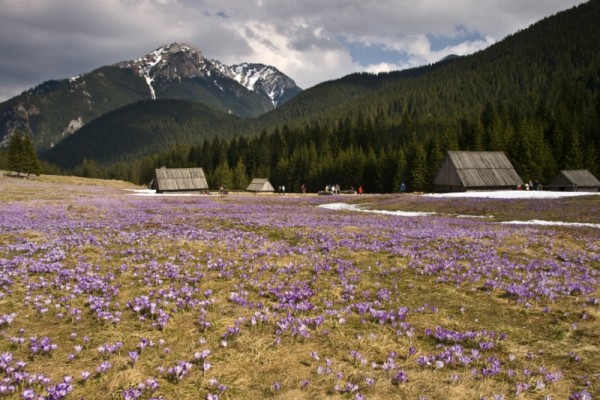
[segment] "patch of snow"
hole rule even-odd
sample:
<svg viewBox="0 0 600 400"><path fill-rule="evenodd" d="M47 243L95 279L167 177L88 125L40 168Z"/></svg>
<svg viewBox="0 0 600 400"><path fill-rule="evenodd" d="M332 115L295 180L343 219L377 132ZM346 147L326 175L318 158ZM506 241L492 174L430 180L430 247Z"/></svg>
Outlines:
<svg viewBox="0 0 600 400"><path fill-rule="evenodd" d="M225 92L225 89L220 85L219 84L217 80L215 80L217 79L213 80L213 82L215 85L216 86L223 92Z"/></svg>
<svg viewBox="0 0 600 400"><path fill-rule="evenodd" d="M549 199L567 197L593 195L600 195L600 192L563 192L541 191L497 191L475 192L448 193L442 194L425 194L424 196L440 197L461 198L469 197L474 198L509 199ZM351 211L372 213L408 217L415 217L437 215L446 215L433 212L414 212L362 209L358 205L342 203L332 203L320 205L317 207L337 211ZM600 224L553 221L537 220L528 220L526 221L509 221L501 222L499 224L556 226L577 227L588 227L600 229ZM448 214L450 216L461 218L493 218L493 216L454 215Z"/></svg>
<svg viewBox="0 0 600 400"><path fill-rule="evenodd" d="M205 196L197 192L192 192L184 193L180 192L168 193L156 193L156 191L152 189L123 189L127 191L134 192L130 195L141 196L150 196L173 197L178 197L182 196L184 197L201 196Z"/></svg>
<svg viewBox="0 0 600 400"><path fill-rule="evenodd" d="M525 190L508 190L504 191L475 191L446 193L426 194L424 196L447 198L479 198L502 199L516 199L555 198L580 196L595 195L600 195L600 192L568 192Z"/></svg>
<svg viewBox="0 0 600 400"><path fill-rule="evenodd" d="M144 77L147 84L150 90L152 100L156 100L156 96L155 91L152 85L153 80L154 79L149 76L150 75L144 74Z"/></svg>
<svg viewBox="0 0 600 400"><path fill-rule="evenodd" d="M586 223L575 223L556 221L534 220L530 220L526 221L509 221L501 222L501 224L524 225L531 225L554 226L562 226L583 227L588 227L600 229L600 224Z"/></svg>
<svg viewBox="0 0 600 400"><path fill-rule="evenodd" d="M372 213L397 216L412 217L426 216L435 215L435 212L421 212L399 211L379 210L363 209L356 205L343 203L332 203L328 204L319 205L318 207L332 210L341 211L341 210L348 211L354 211Z"/></svg>
<svg viewBox="0 0 600 400"><path fill-rule="evenodd" d="M138 60L143 63L141 69L141 73L149 87L151 94L151 98L156 101L156 96L155 91L152 84L154 79L151 75L152 69L158 64L165 61L163 58L162 54L164 51L164 49L158 49L150 53L149 60L142 59Z"/></svg>
<svg viewBox="0 0 600 400"><path fill-rule="evenodd" d="M254 90L256 83L260 77L259 75L253 75L249 77L248 81L247 86L250 90Z"/></svg>
<svg viewBox="0 0 600 400"><path fill-rule="evenodd" d="M275 90L275 86L268 94L267 92L268 97L270 98L272 103L274 107L276 107L278 106L278 102L275 100L276 96L280 95L282 94L282 90Z"/></svg>
<svg viewBox="0 0 600 400"><path fill-rule="evenodd" d="M62 136L63 136L74 133L75 131L79 129L84 125L83 119L80 115L78 118L70 121L68 125L62 132Z"/></svg>
<svg viewBox="0 0 600 400"><path fill-rule="evenodd" d="M331 203L327 204L319 205L318 207L331 210L343 210L356 211L360 211L360 210L357 206L344 203Z"/></svg>

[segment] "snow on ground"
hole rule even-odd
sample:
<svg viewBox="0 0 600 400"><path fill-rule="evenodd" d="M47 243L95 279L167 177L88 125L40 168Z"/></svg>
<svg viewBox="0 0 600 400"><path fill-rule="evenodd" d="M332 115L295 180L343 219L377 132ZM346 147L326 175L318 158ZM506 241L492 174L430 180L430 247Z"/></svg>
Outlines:
<svg viewBox="0 0 600 400"><path fill-rule="evenodd" d="M353 211L373 213L398 216L411 217L428 216L436 214L435 212L419 212L399 211L379 210L363 209L358 206L353 204L339 203L331 203L320 205L319 207L332 210L338 210Z"/></svg>
<svg viewBox="0 0 600 400"><path fill-rule="evenodd" d="M467 197L476 198L508 199L517 199L554 198L580 196L600 195L600 192L572 192L524 190L508 190L504 191L479 191L459 192L432 194L427 194L424 196L438 197L461 198Z"/></svg>
<svg viewBox="0 0 600 400"><path fill-rule="evenodd" d="M526 225L534 225L557 226L561 226L582 227L590 227L600 229L600 224L586 223L575 223L555 221L535 220L530 220L526 221L512 221L500 222L503 224Z"/></svg>
<svg viewBox="0 0 600 400"><path fill-rule="evenodd" d="M152 189L124 189L127 191L131 191L133 195L140 196L152 196L175 197L183 197L202 196L203 194L196 192L183 192L161 193L156 193L156 191Z"/></svg>
<svg viewBox="0 0 600 400"><path fill-rule="evenodd" d="M600 192L562 192L540 191L531 191L515 190L513 191L496 191L474 192L447 193L441 194L427 194L423 196L439 197L462 198L466 197L477 198L504 199L534 199L538 198L543 199L589 195L600 195ZM321 204L319 207L332 210L340 210L364 212L409 217L429 216L437 214L433 212L412 212L364 209L357 205L342 203ZM539 225L550 226L563 226L600 228L600 224L588 223L576 223L556 221L532 220L524 221L512 221L500 222L504 224ZM455 217L468 218L490 218L493 216L477 216L455 215Z"/></svg>

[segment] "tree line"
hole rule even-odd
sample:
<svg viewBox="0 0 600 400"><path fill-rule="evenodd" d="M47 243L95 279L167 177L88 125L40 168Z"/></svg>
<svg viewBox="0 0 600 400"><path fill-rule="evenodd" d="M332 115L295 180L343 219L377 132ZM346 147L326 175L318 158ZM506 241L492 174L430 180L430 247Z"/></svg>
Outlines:
<svg viewBox="0 0 600 400"><path fill-rule="evenodd" d="M523 115L518 108L502 103L497 104L487 103L473 118L463 117L457 120L429 120L428 116L408 112L398 121L388 119L385 113L348 115L333 124L308 124L303 127L279 127L253 135L241 135L229 140L217 137L205 140L200 145L179 145L137 160L101 165L87 159L72 171L77 175L129 180L141 184L147 184L152 180L154 169L162 167L203 167L211 189L222 185L229 189L245 189L252 178L269 178L274 186L285 185L289 190L298 192L303 184L310 191L318 191L330 184L339 184L343 189L361 186L368 192L397 192L403 182L409 191L428 191L432 189L432 182L443 161L447 150L504 151L524 181L535 180L545 183L551 181L561 169L588 169L595 175L600 174L598 149L600 144L597 129L600 125L600 101L591 102L586 105L572 105L566 97L565 102L550 110L539 109L536 115Z"/></svg>

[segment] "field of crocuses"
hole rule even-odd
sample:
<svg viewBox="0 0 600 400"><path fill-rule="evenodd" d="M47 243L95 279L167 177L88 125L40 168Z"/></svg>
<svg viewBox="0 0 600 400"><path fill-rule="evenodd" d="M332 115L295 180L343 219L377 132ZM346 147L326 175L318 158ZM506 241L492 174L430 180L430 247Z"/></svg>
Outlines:
<svg viewBox="0 0 600 400"><path fill-rule="evenodd" d="M593 225L557 226L502 224L506 221L563 217L565 221L600 224L600 196L565 199L508 200L446 199L422 196L260 196L248 195L172 197L135 195L122 184L99 181L0 179L0 399L321 399L593 399L600 395L600 229ZM372 209L436 211L421 217L325 209L319 205L336 202L361 203Z"/></svg>

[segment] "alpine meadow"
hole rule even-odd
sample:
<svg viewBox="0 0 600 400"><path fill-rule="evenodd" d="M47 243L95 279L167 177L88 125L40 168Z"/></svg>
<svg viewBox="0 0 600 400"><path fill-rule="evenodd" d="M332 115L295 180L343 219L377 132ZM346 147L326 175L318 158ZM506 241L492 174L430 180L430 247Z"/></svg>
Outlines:
<svg viewBox="0 0 600 400"><path fill-rule="evenodd" d="M303 89L277 68L260 63L223 64L184 42L164 45L138 59L104 66L69 79L48 81L0 104L0 400L128 400L247 399L590 400L600 398L600 79L600 0L592 0L543 19L470 56L451 56L421 67L380 74L356 73Z"/></svg>
<svg viewBox="0 0 600 400"><path fill-rule="evenodd" d="M453 198L407 194L339 196L246 194L212 195L157 195L125 182L44 175L37 179L0 178L0 272L0 373L2 398L45 399L81 398L92 399L392 399L590 399L600 394L598 373L600 318L600 204L597 193L571 197L516 199ZM347 211L339 207L340 200L354 207ZM539 190L519 193L537 195Z"/></svg>

